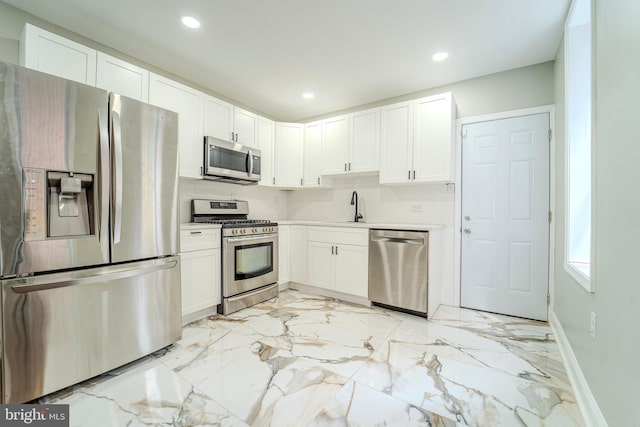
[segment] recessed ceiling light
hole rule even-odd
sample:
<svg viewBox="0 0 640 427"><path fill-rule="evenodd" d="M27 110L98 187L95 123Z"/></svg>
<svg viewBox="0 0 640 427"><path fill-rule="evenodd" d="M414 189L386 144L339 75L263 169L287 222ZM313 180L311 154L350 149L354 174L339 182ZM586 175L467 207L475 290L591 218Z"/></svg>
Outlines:
<svg viewBox="0 0 640 427"><path fill-rule="evenodd" d="M187 27L192 29L196 29L200 27L200 23L196 18L189 16L183 16L181 19L182 23Z"/></svg>
<svg viewBox="0 0 640 427"><path fill-rule="evenodd" d="M432 60L437 62L442 61L448 58L449 54L446 52L437 52L439 53L435 53L432 57Z"/></svg>
<svg viewBox="0 0 640 427"><path fill-rule="evenodd" d="M304 92L302 95L303 98L309 100L314 98L316 96L311 92Z"/></svg>

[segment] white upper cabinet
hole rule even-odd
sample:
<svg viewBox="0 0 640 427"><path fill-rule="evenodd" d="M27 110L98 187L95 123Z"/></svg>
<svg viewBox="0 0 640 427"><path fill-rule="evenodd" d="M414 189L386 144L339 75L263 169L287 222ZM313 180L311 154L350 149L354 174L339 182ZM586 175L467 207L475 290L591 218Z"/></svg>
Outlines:
<svg viewBox="0 0 640 427"><path fill-rule="evenodd" d="M149 103L177 112L179 116L178 138L180 162L180 176L201 179L202 175L204 148L203 120L202 116L203 104L203 94L196 90L158 75L150 73Z"/></svg>
<svg viewBox="0 0 640 427"><path fill-rule="evenodd" d="M381 142L380 183L449 182L453 180L453 139L455 119L455 106L451 92L382 107L381 114Z"/></svg>
<svg viewBox="0 0 640 427"><path fill-rule="evenodd" d="M323 154L322 158L323 174L327 175L338 174L343 174L348 172L349 154L349 115L345 115L322 120L323 129Z"/></svg>
<svg viewBox="0 0 640 427"><path fill-rule="evenodd" d="M92 86L96 86L96 50L87 47L29 24L25 24L20 45L20 65L39 71Z"/></svg>
<svg viewBox="0 0 640 427"><path fill-rule="evenodd" d="M313 122L305 124L304 131L304 168L303 166L304 179L303 183L304 187L320 187L322 184L322 162L318 160L322 159L322 121Z"/></svg>
<svg viewBox="0 0 640 427"><path fill-rule="evenodd" d="M235 106L229 103L211 96L205 96L204 107L204 132L205 136L212 136L224 140L241 144L247 146L258 148L258 116L255 114Z"/></svg>
<svg viewBox="0 0 640 427"><path fill-rule="evenodd" d="M375 172L379 170L380 124L380 109L376 108L323 120L323 174L330 175L356 173Z"/></svg>
<svg viewBox="0 0 640 427"><path fill-rule="evenodd" d="M204 98L204 135L218 138L227 141L231 141L233 137L233 105L224 101L218 99L211 96L205 95Z"/></svg>
<svg viewBox="0 0 640 427"><path fill-rule="evenodd" d="M380 183L405 183L410 182L411 178L410 172L411 152L413 140L413 110L411 102L404 102L383 107L381 110L381 145L380 178Z"/></svg>
<svg viewBox="0 0 640 427"><path fill-rule="evenodd" d="M237 107L234 107L234 134L235 132L234 141L242 145L257 148L258 148L257 136L258 132L258 116L255 114Z"/></svg>
<svg viewBox="0 0 640 427"><path fill-rule="evenodd" d="M144 102L148 102L149 98L149 71L108 55L101 52L97 52L96 83L97 87L123 95L130 98Z"/></svg>
<svg viewBox="0 0 640 427"><path fill-rule="evenodd" d="M303 179L303 139L304 125L295 123L285 123L277 122L275 133L275 186L298 188L302 187Z"/></svg>
<svg viewBox="0 0 640 427"><path fill-rule="evenodd" d="M263 117L258 117L258 148L261 152L261 180L258 185L267 186L275 185L274 162L275 122Z"/></svg>
<svg viewBox="0 0 640 427"><path fill-rule="evenodd" d="M350 125L349 154L350 172L375 172L379 170L380 138L380 108L376 108L350 114Z"/></svg>

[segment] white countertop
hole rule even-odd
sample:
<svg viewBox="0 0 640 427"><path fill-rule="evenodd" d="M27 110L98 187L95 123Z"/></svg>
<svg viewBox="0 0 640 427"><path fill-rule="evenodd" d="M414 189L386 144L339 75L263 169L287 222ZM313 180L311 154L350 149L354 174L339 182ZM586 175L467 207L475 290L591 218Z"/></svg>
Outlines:
<svg viewBox="0 0 640 427"><path fill-rule="evenodd" d="M181 223L180 225L180 229L183 230L204 229L221 229L221 225L219 224L196 223L195 223Z"/></svg>
<svg viewBox="0 0 640 427"><path fill-rule="evenodd" d="M383 229L406 230L426 231L433 230L444 229L446 225L440 224L416 224L394 223L344 222L318 221L306 220L275 220L279 225L300 225L315 226L338 227L343 227L369 229ZM180 223L181 230L203 229L220 229L222 225L218 224L196 223Z"/></svg>
<svg viewBox="0 0 640 427"><path fill-rule="evenodd" d="M317 226L340 227L360 228L369 229L385 229L406 230L427 231L431 230L444 229L446 225L440 224L417 224L395 223L391 223L347 222L330 222L320 221L298 220L277 220L276 222L281 225L300 225Z"/></svg>

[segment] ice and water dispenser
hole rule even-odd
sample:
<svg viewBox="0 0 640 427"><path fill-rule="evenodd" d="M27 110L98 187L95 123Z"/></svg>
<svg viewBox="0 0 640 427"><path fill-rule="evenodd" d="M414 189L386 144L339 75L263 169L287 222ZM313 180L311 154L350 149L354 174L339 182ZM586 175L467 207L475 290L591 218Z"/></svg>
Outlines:
<svg viewBox="0 0 640 427"><path fill-rule="evenodd" d="M26 215L25 240L43 240L50 238L77 237L95 235L95 204L94 189L96 184L94 175L69 172L47 171L40 169L25 169Z"/></svg>

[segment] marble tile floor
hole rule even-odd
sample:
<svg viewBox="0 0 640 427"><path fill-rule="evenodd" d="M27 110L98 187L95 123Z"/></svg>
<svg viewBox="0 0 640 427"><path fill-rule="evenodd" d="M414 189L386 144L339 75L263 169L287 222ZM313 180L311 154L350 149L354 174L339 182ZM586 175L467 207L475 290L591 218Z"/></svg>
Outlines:
<svg viewBox="0 0 640 427"><path fill-rule="evenodd" d="M579 426L583 423L550 327L544 323L463 309L441 306L431 321L389 310L365 307L287 289L274 299L225 317L215 316L186 325L180 342L125 367L45 397L41 403L69 403L72 426L144 426L155 425L192 426L460 426Z"/></svg>

